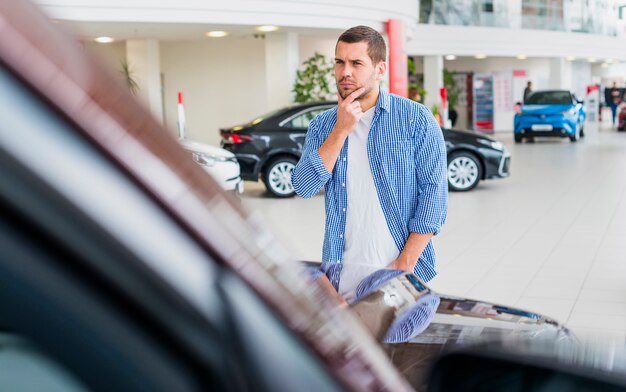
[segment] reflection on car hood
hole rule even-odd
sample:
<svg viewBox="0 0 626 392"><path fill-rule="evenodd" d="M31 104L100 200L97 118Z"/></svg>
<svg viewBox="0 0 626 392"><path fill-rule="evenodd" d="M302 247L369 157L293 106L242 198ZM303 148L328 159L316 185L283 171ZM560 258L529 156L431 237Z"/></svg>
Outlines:
<svg viewBox="0 0 626 392"><path fill-rule="evenodd" d="M547 115L561 113L568 110L573 109L576 105L523 105L521 109L522 113L529 114L535 114L539 115L542 114Z"/></svg>
<svg viewBox="0 0 626 392"><path fill-rule="evenodd" d="M204 154L216 157L220 157L229 158L234 157L234 154L224 149L214 146L187 139L178 139L181 146L187 150Z"/></svg>
<svg viewBox="0 0 626 392"><path fill-rule="evenodd" d="M516 342L540 339L556 342L561 346L568 347L577 344L576 338L564 327L550 318L534 313L511 307L435 293L431 290L413 274L390 270L378 271L362 280L368 289L361 288L359 299L350 307L353 311L383 345L391 360L407 379L418 391L426 380L426 374L435 359L444 352L450 349L492 342L509 342L514 346ZM398 336L406 338L400 340Z"/></svg>

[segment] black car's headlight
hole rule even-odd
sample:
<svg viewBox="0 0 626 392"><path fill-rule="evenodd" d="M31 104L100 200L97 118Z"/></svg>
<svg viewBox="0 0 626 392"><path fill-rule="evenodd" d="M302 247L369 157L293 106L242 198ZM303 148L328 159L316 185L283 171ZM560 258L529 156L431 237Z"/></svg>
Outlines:
<svg viewBox="0 0 626 392"><path fill-rule="evenodd" d="M503 151L504 150L504 146L503 142L486 139L477 139L478 142L482 144L490 147L494 149L499 151Z"/></svg>

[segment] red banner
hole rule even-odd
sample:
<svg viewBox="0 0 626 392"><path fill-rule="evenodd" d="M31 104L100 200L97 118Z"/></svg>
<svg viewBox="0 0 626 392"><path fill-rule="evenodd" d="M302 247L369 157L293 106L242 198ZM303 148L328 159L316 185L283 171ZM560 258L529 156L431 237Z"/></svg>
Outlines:
<svg viewBox="0 0 626 392"><path fill-rule="evenodd" d="M387 25L387 29L389 48L389 70L390 92L404 97L408 97L408 80L407 57L405 45L406 45L406 36L404 22L396 19L389 19Z"/></svg>

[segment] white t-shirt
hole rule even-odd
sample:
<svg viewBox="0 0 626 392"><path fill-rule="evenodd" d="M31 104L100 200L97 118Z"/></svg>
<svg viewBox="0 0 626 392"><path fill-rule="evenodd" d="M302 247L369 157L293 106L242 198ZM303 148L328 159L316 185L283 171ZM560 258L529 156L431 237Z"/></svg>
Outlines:
<svg viewBox="0 0 626 392"><path fill-rule="evenodd" d="M354 291L362 279L373 272L386 266L398 257L400 252L394 241L386 221L375 186L369 162L367 148L367 142L375 108L373 107L364 113L353 132L348 136L348 162L346 187L349 200L346 213L346 223L343 265L339 286L339 291L348 301L354 298Z"/></svg>

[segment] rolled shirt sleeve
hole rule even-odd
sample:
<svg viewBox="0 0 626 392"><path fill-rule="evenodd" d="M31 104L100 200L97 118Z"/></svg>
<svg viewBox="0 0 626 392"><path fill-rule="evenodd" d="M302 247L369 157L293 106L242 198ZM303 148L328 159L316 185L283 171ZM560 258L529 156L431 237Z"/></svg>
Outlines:
<svg viewBox="0 0 626 392"><path fill-rule="evenodd" d="M309 126L303 149L303 153L292 173L292 183L295 191L300 197L309 198L317 194L331 177L332 175L325 167L320 156L318 151L324 141L318 136L317 127L317 121L314 119Z"/></svg>
<svg viewBox="0 0 626 392"><path fill-rule="evenodd" d="M414 216L409 222L409 231L424 234L433 233L438 234L446 219L448 200L447 165L447 155L442 132L440 127L430 112L422 106L416 124L421 129L415 133L416 143L415 165L417 169L418 183L418 204Z"/></svg>

